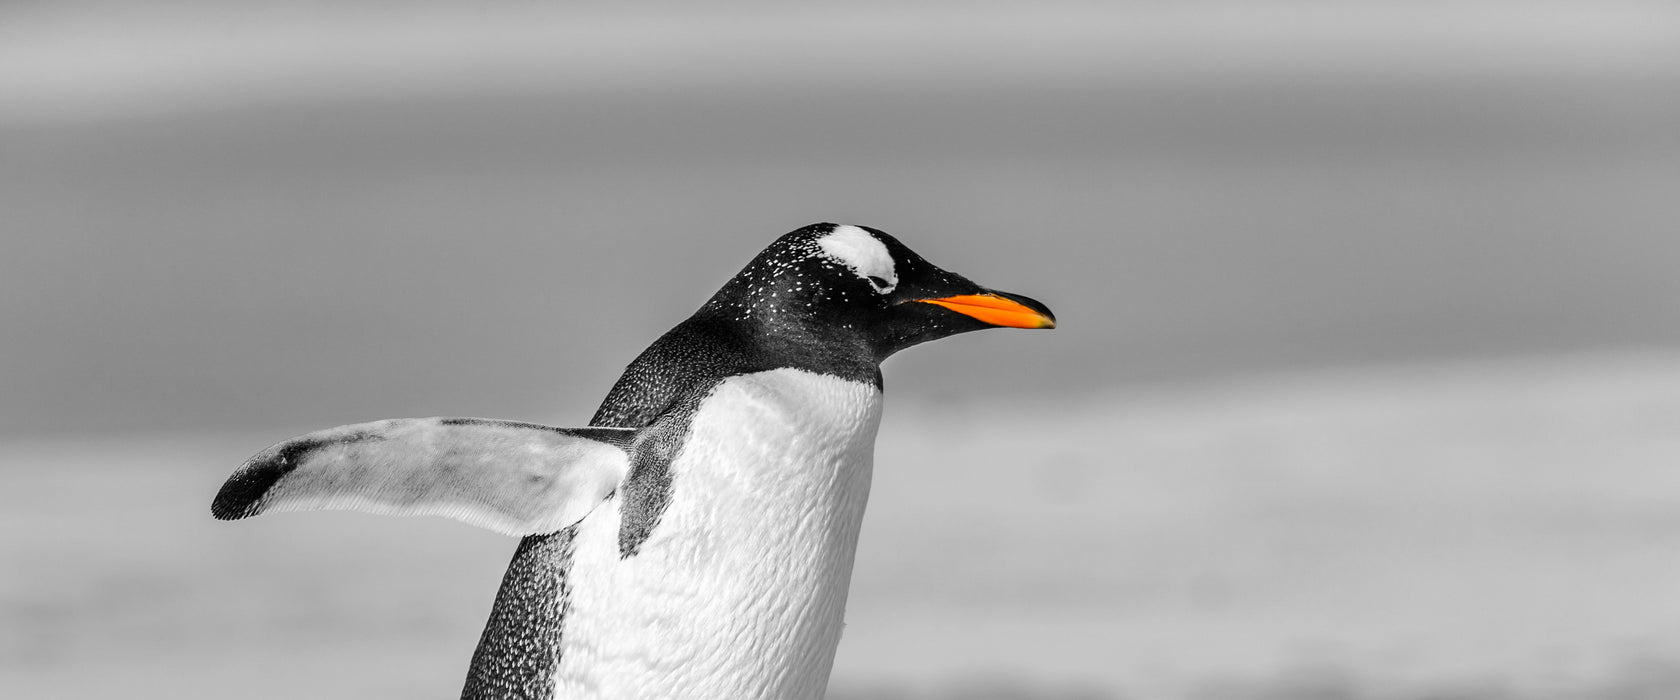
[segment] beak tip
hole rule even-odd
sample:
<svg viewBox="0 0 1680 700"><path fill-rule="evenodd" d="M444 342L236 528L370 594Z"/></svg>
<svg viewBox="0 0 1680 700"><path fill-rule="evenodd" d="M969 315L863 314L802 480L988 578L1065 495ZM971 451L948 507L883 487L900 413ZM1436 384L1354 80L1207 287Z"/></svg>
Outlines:
<svg viewBox="0 0 1680 700"><path fill-rule="evenodd" d="M1054 329L1058 327L1058 322L1053 312L1043 303L1023 295L1006 292L991 291L991 294L1013 301L1021 305L1024 311L1031 313L1036 324L1016 326L1031 329Z"/></svg>

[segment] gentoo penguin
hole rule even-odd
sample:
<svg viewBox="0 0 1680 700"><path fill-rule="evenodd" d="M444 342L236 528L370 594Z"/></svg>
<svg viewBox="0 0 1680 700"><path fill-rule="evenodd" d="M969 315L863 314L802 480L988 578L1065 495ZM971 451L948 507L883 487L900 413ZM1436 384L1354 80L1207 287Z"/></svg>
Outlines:
<svg viewBox="0 0 1680 700"><path fill-rule="evenodd" d="M440 515L524 539L517 548L470 666L462 698L803 700L823 697L835 655L871 473L882 394L881 361L902 348L958 333L992 327L1054 328L1050 309L1027 297L988 289L929 263L890 235L872 228L824 223L795 230L772 243L689 318L662 336L628 366L586 428L558 428L516 421L469 418L390 419L327 429L282 442L254 456L225 483L211 506L215 518L234 519L275 511L342 509L394 515Z"/></svg>

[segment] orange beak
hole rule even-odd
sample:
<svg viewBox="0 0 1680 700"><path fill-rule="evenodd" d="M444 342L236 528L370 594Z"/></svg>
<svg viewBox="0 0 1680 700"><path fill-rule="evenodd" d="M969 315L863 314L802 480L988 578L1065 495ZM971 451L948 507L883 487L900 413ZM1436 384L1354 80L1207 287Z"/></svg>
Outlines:
<svg viewBox="0 0 1680 700"><path fill-rule="evenodd" d="M987 293L975 295L960 295L941 298L921 299L915 301L936 305L971 317L988 324L996 326L1029 329L1049 329L1057 327L1055 318L1046 311L1041 311L1000 295Z"/></svg>

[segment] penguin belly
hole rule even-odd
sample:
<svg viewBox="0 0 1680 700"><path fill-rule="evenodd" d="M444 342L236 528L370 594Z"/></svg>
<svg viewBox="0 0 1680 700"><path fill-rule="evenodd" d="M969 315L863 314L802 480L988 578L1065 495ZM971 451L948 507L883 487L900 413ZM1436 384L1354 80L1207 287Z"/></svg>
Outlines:
<svg viewBox="0 0 1680 700"><path fill-rule="evenodd" d="M726 378L701 402L691 420L688 438L670 466L671 496L665 511L637 554L624 558L619 550L620 499L609 499L577 526L555 684L557 700L694 699L815 700L824 695L842 628L844 609L871 478L873 451L881 410L881 392L874 385L796 369L779 369Z"/></svg>

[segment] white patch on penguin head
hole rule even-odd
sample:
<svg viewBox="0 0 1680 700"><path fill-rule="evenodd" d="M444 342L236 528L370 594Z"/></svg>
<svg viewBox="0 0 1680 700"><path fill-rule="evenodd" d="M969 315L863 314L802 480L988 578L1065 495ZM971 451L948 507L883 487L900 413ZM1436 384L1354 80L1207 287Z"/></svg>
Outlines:
<svg viewBox="0 0 1680 700"><path fill-rule="evenodd" d="M817 241L823 255L845 266L870 284L878 294L889 294L897 287L898 279L895 268L895 262L884 244L869 232L859 227L850 225L837 225L834 230Z"/></svg>

